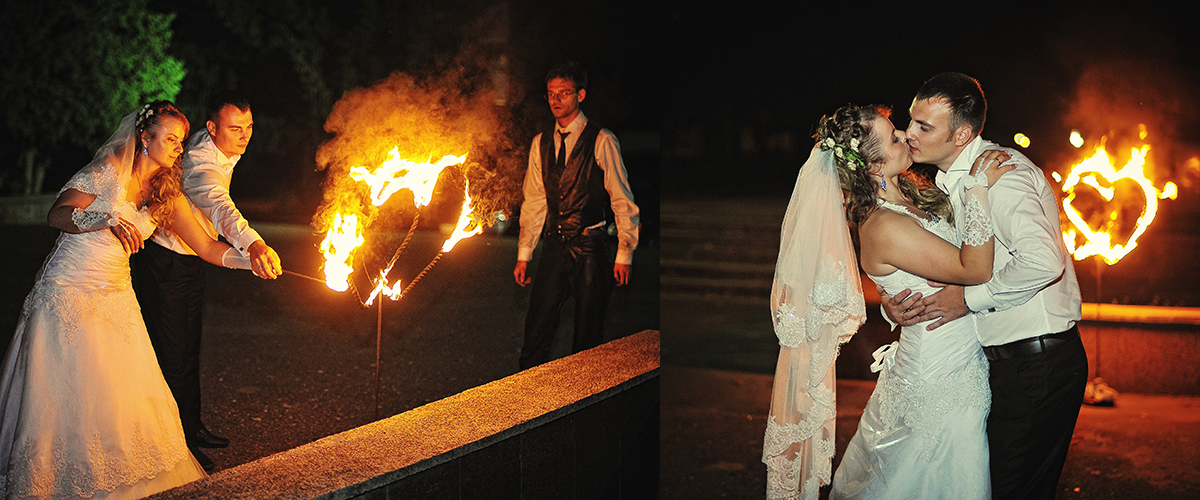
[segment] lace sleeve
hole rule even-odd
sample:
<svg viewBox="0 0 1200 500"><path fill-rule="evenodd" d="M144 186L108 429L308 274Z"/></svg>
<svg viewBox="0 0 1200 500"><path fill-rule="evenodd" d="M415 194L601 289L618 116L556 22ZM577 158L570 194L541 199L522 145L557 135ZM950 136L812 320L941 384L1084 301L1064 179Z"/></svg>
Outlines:
<svg viewBox="0 0 1200 500"><path fill-rule="evenodd" d="M101 165L85 167L78 172L60 189L59 195L69 189L73 189L100 197L110 197L114 196L119 186L118 171L110 164L106 163Z"/></svg>
<svg viewBox="0 0 1200 500"><path fill-rule="evenodd" d="M72 211L72 221L80 231L90 231L115 226L119 221L119 215L115 213L96 211L87 211L76 208Z"/></svg>
<svg viewBox="0 0 1200 500"><path fill-rule="evenodd" d="M986 181L983 185L976 184L967 188L964 197L964 206L965 214L962 231L962 245L979 246L986 244L993 236L993 228L990 216L990 206L987 195Z"/></svg>

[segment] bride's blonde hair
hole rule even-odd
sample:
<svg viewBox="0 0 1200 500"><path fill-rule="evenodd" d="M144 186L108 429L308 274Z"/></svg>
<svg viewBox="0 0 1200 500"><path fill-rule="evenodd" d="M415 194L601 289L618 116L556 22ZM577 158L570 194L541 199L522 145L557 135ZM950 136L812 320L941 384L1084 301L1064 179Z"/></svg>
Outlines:
<svg viewBox="0 0 1200 500"><path fill-rule="evenodd" d="M181 154L172 165L160 168L151 176L149 197L147 204L152 220L156 226L169 229L174 221L173 212L173 200L181 194L182 162ZM158 100L145 105L139 114L136 125L136 154L140 154L146 147L142 140L141 132L146 131L154 139L161 133L163 117L170 116L181 120L185 127L184 140L190 132L190 122L170 101Z"/></svg>

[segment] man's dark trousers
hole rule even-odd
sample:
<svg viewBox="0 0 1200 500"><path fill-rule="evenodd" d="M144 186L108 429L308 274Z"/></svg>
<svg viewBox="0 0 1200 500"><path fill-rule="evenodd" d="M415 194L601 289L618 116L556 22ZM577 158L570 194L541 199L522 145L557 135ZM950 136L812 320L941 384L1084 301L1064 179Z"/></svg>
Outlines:
<svg viewBox="0 0 1200 500"><path fill-rule="evenodd" d="M1088 374L1087 356L1080 338L1076 335L1070 341L1049 351L990 362L990 380L992 403L987 425L992 477L993 499L1054 499L1057 487L1080 409Z"/></svg>
<svg viewBox="0 0 1200 500"><path fill-rule="evenodd" d="M185 436L195 436L201 426L201 394L199 364L201 342L203 301L205 281L204 262L200 257L179 254L148 240L144 249L134 255L135 289L151 341L165 379L177 403Z"/></svg>
<svg viewBox="0 0 1200 500"><path fill-rule="evenodd" d="M600 345L603 341L604 320L615 281L612 275L613 260L608 244L608 238L601 227L584 231L581 235L565 242L554 236L543 238L543 247L539 265L533 280L529 308L525 325L525 340L520 359L520 368L524 370L549 361L550 351L559 323L562 308L569 295L575 298L574 336L572 352L578 352Z"/></svg>

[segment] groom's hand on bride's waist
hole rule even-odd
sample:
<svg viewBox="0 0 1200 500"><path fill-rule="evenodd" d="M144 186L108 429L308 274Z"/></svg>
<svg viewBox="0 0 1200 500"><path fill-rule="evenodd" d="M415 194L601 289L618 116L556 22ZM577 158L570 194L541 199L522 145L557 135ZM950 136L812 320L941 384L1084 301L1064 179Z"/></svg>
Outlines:
<svg viewBox="0 0 1200 500"><path fill-rule="evenodd" d="M910 289L906 289L890 297L882 286L876 285L877 291L881 297L884 310L889 320L893 323L902 326L910 326L918 322L918 318L925 308L919 302L923 294L913 293Z"/></svg>
<svg viewBox="0 0 1200 500"><path fill-rule="evenodd" d="M922 299L920 304L925 308L920 317L920 321L937 320L927 326L926 330L933 330L949 322L967 315L971 311L967 308L964 298L964 287L957 285L951 285L930 281L928 285L942 289L937 292Z"/></svg>

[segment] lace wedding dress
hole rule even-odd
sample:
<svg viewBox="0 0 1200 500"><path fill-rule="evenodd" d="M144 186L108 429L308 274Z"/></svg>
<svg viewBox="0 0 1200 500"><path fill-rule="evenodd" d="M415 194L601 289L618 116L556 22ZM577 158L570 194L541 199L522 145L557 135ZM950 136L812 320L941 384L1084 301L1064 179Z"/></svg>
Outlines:
<svg viewBox="0 0 1200 500"><path fill-rule="evenodd" d="M977 499L991 497L986 423L991 397L988 381L988 365L978 341L973 316L967 316L926 332L927 323L903 327L899 341L876 350L873 369L880 372L876 387L865 408L856 433L849 444L835 473L830 498L903 499ZM891 296L907 288L926 295L936 292L923 278L898 270L886 276L870 276ZM945 220L924 220L903 207L884 202L882 207L917 218L926 229L954 244L959 245L957 230Z"/></svg>
<svg viewBox="0 0 1200 500"><path fill-rule="evenodd" d="M186 447L176 404L160 371L131 284L128 254L109 230L100 230L78 234L62 233L35 279L4 362L0 401L0 494L7 498L139 498L205 477L205 473ZM146 209L138 210L127 200L124 186L131 172L110 162L83 168L63 189L73 188L98 196L87 210L115 213L135 224L144 237L153 234L154 226Z"/></svg>

